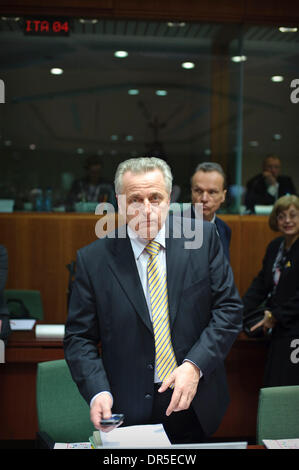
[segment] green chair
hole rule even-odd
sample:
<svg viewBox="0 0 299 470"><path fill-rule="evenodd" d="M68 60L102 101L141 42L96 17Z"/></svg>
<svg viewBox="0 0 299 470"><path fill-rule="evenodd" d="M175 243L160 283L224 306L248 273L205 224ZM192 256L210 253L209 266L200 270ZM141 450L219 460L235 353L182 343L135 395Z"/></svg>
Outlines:
<svg viewBox="0 0 299 470"><path fill-rule="evenodd" d="M77 387L72 378L68 367L66 361L65 359L38 363L37 372L36 393L38 424L38 433L37 440L39 445L39 440L46 441L50 447L49 443L60 442L88 442L89 438L95 430L90 420L90 416L89 407L79 392ZM43 448L43 445L38 446Z"/></svg>
<svg viewBox="0 0 299 470"><path fill-rule="evenodd" d="M260 391L259 398L257 422L257 444L263 444L262 439L280 439L299 438L299 385L297 386L286 386L262 388Z"/></svg>
<svg viewBox="0 0 299 470"><path fill-rule="evenodd" d="M4 297L11 315L12 316L22 318L32 318L38 320L43 320L43 306L42 299L40 291L36 290L31 290L25 289L21 290L17 289L6 289L4 292Z"/></svg>

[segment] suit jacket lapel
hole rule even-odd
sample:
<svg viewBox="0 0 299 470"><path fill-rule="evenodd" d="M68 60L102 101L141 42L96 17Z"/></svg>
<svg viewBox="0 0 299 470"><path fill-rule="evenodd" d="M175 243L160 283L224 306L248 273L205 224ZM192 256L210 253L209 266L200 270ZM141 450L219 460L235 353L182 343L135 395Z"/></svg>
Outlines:
<svg viewBox="0 0 299 470"><path fill-rule="evenodd" d="M136 311L149 330L153 333L152 325L146 301L140 280L134 256L129 237L128 235L124 238L116 238L114 241L114 245L112 251L112 255L110 258L110 267Z"/></svg>
<svg viewBox="0 0 299 470"><path fill-rule="evenodd" d="M169 237L166 238L166 254L167 274L168 296L170 320L170 326L172 327L177 313L182 291L183 290L185 274L188 262L190 250L184 249L184 244L185 240L183 235L179 238L173 238L173 234L171 224L173 219L170 217L169 230Z"/></svg>

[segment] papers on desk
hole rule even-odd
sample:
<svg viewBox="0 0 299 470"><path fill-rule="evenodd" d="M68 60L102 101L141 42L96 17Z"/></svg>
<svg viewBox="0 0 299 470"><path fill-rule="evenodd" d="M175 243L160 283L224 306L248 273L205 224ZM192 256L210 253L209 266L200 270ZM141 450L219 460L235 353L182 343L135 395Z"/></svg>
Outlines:
<svg viewBox="0 0 299 470"><path fill-rule="evenodd" d="M65 332L65 325L63 324L38 324L40 325L36 325L35 332L36 338L43 339L63 339Z"/></svg>
<svg viewBox="0 0 299 470"><path fill-rule="evenodd" d="M271 449L299 449L299 439L280 439L278 440L263 440L264 445L268 448Z"/></svg>
<svg viewBox="0 0 299 470"><path fill-rule="evenodd" d="M92 447L90 443L91 442L80 442L76 443L55 443L54 448L55 449L78 449L80 450L91 449Z"/></svg>
<svg viewBox="0 0 299 470"><path fill-rule="evenodd" d="M162 424L155 425L139 425L116 428L108 433L100 432L100 437L103 448L153 448L170 447L171 444L166 434Z"/></svg>
<svg viewBox="0 0 299 470"><path fill-rule="evenodd" d="M12 319L11 318L10 323L11 330L32 330L34 325L35 325L36 321L35 319Z"/></svg>

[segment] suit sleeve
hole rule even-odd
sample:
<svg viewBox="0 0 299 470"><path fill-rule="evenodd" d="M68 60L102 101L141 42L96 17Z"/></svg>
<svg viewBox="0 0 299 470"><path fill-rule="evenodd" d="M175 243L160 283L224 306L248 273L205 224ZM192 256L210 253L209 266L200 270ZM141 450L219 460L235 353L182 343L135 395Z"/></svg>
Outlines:
<svg viewBox="0 0 299 470"><path fill-rule="evenodd" d="M269 260L269 246L264 257L263 262L262 268L252 282L242 299L244 306L244 314L253 310L257 308L262 302L266 300L269 291L269 287L266 281L267 275L266 277L267 266L269 263L268 258Z"/></svg>
<svg viewBox="0 0 299 470"><path fill-rule="evenodd" d="M199 339L188 353L186 359L192 360L202 371L205 378L210 374L223 362L242 327L242 304L239 295L235 286L231 268L225 256L218 236L213 227L209 249L209 276L212 299L211 312L210 320L207 326L203 331Z"/></svg>
<svg viewBox="0 0 299 470"><path fill-rule="evenodd" d="M96 305L94 292L84 262L84 258L79 250L77 257L77 263L76 278L74 284L70 301L69 312L66 326L64 342L65 358L69 366L73 379L76 383L82 395L89 404L92 397L102 391L110 391L110 387L108 381L99 352L98 346L100 339L100 330L97 318Z"/></svg>

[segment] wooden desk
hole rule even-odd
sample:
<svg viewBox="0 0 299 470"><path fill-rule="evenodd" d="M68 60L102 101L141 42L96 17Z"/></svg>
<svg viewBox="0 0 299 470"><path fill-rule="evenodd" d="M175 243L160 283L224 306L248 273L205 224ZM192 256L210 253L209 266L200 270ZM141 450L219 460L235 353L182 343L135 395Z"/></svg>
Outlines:
<svg viewBox="0 0 299 470"><path fill-rule="evenodd" d="M5 353L5 364L0 364L0 440L25 439L31 440L35 438L37 429L36 396L36 377L37 363L52 360L60 359L64 358L62 341L46 340L37 340L34 336L34 331L24 332L13 332L9 340Z"/></svg>
<svg viewBox="0 0 299 470"><path fill-rule="evenodd" d="M6 349L6 363L0 365L0 440L9 440L14 439L31 440L35 439L37 428L36 397L36 371L38 362L60 359L64 357L62 341L38 340L34 338L34 331L28 332L14 332L11 336ZM226 367L231 398L231 402L222 423L214 437L219 438L227 438L235 440L242 438L255 438L256 428L256 418L259 390L262 385L262 381L266 348L265 342L247 339L242 333L235 343L226 361Z"/></svg>

